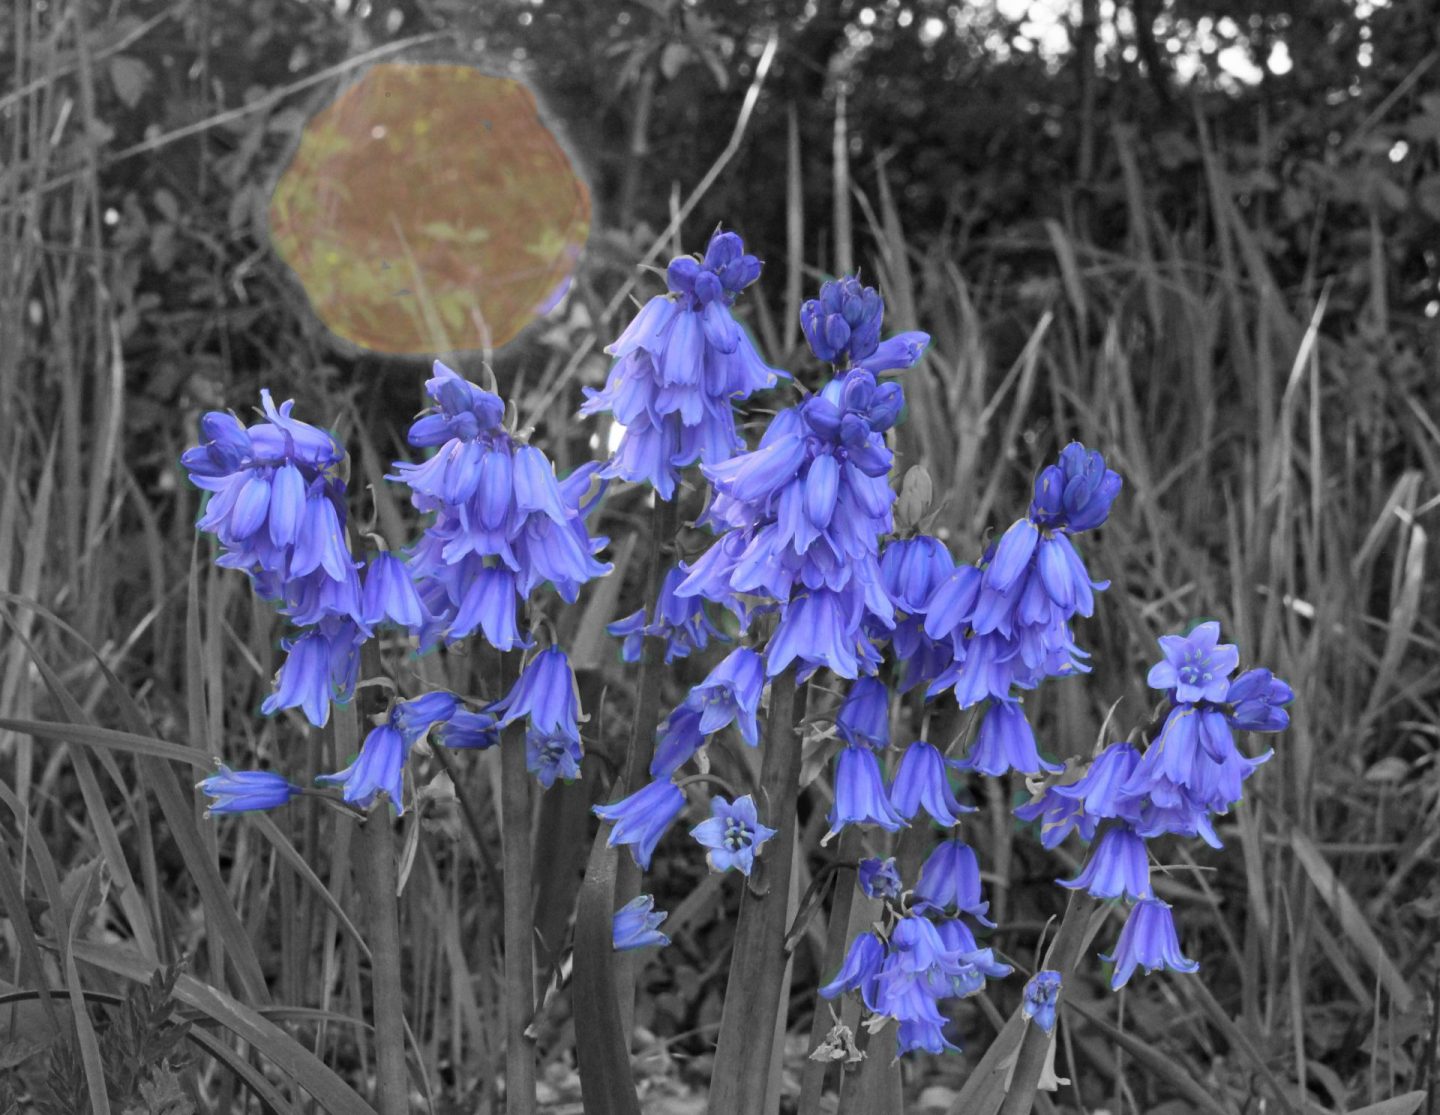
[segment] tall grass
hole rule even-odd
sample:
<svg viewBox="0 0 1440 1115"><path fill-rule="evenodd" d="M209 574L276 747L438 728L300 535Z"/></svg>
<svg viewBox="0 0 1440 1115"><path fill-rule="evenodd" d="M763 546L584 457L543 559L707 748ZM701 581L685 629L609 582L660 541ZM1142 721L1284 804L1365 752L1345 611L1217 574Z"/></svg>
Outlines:
<svg viewBox="0 0 1440 1115"><path fill-rule="evenodd" d="M1114 580L1082 637L1096 658L1093 679L1045 694L1038 729L1054 753L1086 753L1116 700L1132 722L1146 710L1142 669L1155 635L1213 615L1247 652L1296 684L1294 719L1246 804L1222 825L1225 853L1183 854L1158 881L1206 965L1203 978L1156 978L1115 997L1078 993L1063 1047L1087 1106L1149 1111L1176 1097L1206 1110L1348 1110L1433 1083L1440 629L1427 535L1440 501L1440 399L1411 397L1363 365L1360 324L1277 284L1212 151L1197 186L1211 233L1167 227L1153 210L1129 137L1115 134L1130 219L1124 253L1099 249L1059 222L950 255L947 245L904 228L887 166L837 166L841 208L863 219L831 258L853 257L883 288L894 327L929 329L935 344L906 382L910 410L897 438L901 467L924 464L941 499L934 527L964 557L1011 515L1038 463L1072 436L1103 448L1128 485L1090 561ZM0 1072L10 1099L45 1094L71 1065L79 1098L102 1111L115 1099L116 1017L160 972L161 1013L188 1020L191 1059L176 1080L209 1110L366 1111L374 1060L366 1010L369 968L349 824L310 799L274 816L210 823L189 784L217 757L248 766L266 760L301 782L340 765L336 733L253 715L275 666L275 622L193 539L194 493L137 482L116 294L120 261L103 233L104 180L93 144L97 63L81 4L15 5L16 87L6 95L0 206L6 261L0 273L0 729L0 950L10 1039L24 1034L36 1049ZM505 803L497 754L421 758L422 805L404 820L399 887L414 1100L495 1112L503 1073L498 840ZM623 558L570 621L593 731L581 784L545 796L536 820L542 1004L534 1020L543 1102L577 1111L566 939L590 831L586 812L615 771L633 684L599 630L628 600ZM641 1073L654 1111L702 1082L718 1015L730 921L719 886L675 866L656 885L689 892L666 925L682 946L640 974ZM1059 902L1055 864L1001 823L982 852L1009 916L998 945L1023 956ZM799 360L794 277L817 273L799 201L798 132L791 128L789 255L758 245L774 263L757 327L776 363ZM598 358L570 359L581 336L566 327L518 407L551 430L569 429L576 384ZM395 447L341 396L329 400L377 491L382 523L402 521L378 478ZM411 659L414 681L494 697L494 664L480 655ZM802 1035L826 940L820 925L802 936L791 971L790 1034ZM974 1057L906 1067L911 1101L957 1094ZM604 511L617 555L632 552L637 519L622 501ZM1045 258L1019 287L982 281L1010 255ZM615 277L597 266L584 284L598 325ZM769 1103L792 1091L805 1045L793 1039ZM1384 282L1376 272L1368 314L1385 320ZM585 432L568 445L572 461L589 454ZM817 864L798 863L801 893Z"/></svg>

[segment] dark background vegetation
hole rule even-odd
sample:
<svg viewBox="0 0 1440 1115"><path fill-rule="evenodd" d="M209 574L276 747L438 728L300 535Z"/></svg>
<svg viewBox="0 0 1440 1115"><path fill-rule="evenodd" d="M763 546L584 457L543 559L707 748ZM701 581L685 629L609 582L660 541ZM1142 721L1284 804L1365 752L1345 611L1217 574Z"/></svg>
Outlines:
<svg viewBox="0 0 1440 1115"><path fill-rule="evenodd" d="M1022 3L497 0L96 2L15 0L0 13L0 574L8 636L0 646L0 714L124 727L302 777L322 760L293 722L254 716L273 669L278 626L193 540L197 501L175 465L205 408L249 409L263 384L343 432L370 480L397 454L426 363L347 350L312 317L265 238L265 202L303 123L370 52L422 35L389 59L468 61L529 80L590 181L596 221L573 295L490 361L555 458L572 466L595 452L571 420L580 385L604 378L602 348L625 322L605 309L727 142L770 34L779 45L736 153L674 238L694 251L719 221L742 232L768 268L743 307L767 357L806 376L794 311L824 275L855 266L884 289L894 327L930 330L934 348L910 376L900 464L926 463L945 502L936 525L962 559L1017 514L1035 466L1073 436L1103 449L1128 486L1090 561L1115 583L1080 636L1098 664L1090 681L1058 684L1037 703L1042 738L1052 755L1087 753L1113 701L1125 726L1142 718L1153 636L1207 616L1297 687L1294 721L1244 807L1221 827L1227 850L1176 848L1165 888L1202 976L1137 981L1119 1005L1097 982L1075 995L1114 1030L1074 1026L1067 1047L1085 1110L1190 1111L1177 1071L1231 1110L1349 1110L1433 1082L1440 909L1440 615L1427 540L1440 508L1440 25L1432 0L1147 0ZM79 973L96 994L127 992L120 955L145 920L155 960L191 953L189 974L249 1001L229 933L243 929L276 1003L333 1013L281 1020L363 1089L366 1043L335 1017L364 1015L356 947L272 840L246 821L186 825L152 804L153 776L21 733L4 733L3 864L43 939L67 923L90 951ZM477 835L434 804L404 896L415 1037L439 1109L470 1110L494 1097L496 921L483 910L495 825L487 766L466 767L483 822ZM677 943L644 967L639 1063L654 1110L699 1110L736 896L674 835L651 881ZM576 633L592 719L585 781L545 799L539 908L547 942L563 942L590 801L602 796L634 682L590 623ZM202 1054L183 1073L162 1020L173 988L157 984L154 1017L93 1006L117 1102L163 1112L159 1088L198 1088L224 1111L231 1073ZM995 944L1023 960L1061 897L1048 881L1066 868L993 810L974 830L1002 925ZM70 1028L36 1013L0 1043L6 1097L61 1096L78 1063ZM328 836L333 819L307 803L275 822L347 908L346 850ZM541 1014L544 1089L557 1111L578 1109L564 991ZM907 1069L914 1110L943 1110L974 1053ZM791 1075L804 1052L819 956L802 943L793 969ZM178 843L194 838L242 916L229 926ZM607 502L600 526L624 555L642 504L633 491ZM584 598L595 621L631 611L635 575ZM49 848L63 896L26 869L21 835ZM3 971L14 973L24 935L7 903ZM975 1011L963 1023L975 1049L991 1031ZM705 670L691 662L672 681L674 699ZM802 813L823 829L823 786Z"/></svg>

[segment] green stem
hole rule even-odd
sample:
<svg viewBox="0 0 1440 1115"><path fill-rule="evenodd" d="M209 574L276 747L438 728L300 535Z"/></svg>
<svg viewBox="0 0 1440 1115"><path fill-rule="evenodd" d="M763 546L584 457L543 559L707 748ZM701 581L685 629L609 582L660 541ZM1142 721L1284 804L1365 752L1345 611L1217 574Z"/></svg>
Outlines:
<svg viewBox="0 0 1440 1115"><path fill-rule="evenodd" d="M1036 1100L1038 1083L1045 1065L1049 1046L1055 1035L1045 1033L1036 1026L1027 1024L1024 1030L1009 1088L999 1115L1029 1115ZM1091 915L1096 907L1096 901L1083 891L1073 891L1070 896L1059 930L1045 965L1047 969L1060 972L1061 978L1060 997L1064 995L1085 946Z"/></svg>
<svg viewBox="0 0 1440 1115"><path fill-rule="evenodd" d="M533 1044L525 1034L535 1010L532 879L532 779L526 767L525 727L518 721L505 727L501 742L501 783L504 796L503 873L504 911L503 933L504 949L506 1058L506 1115L534 1115L536 1108L536 1070ZM504 678L507 692L518 676L518 652L504 656Z"/></svg>
<svg viewBox="0 0 1440 1115"><path fill-rule="evenodd" d="M393 824L388 800L380 800L361 825L359 855L357 861L357 883L368 917L368 942L372 955L372 1009L375 1032L377 1091L376 1102L379 1115L404 1115L409 1111L403 990L397 892L397 866Z"/></svg>
<svg viewBox="0 0 1440 1115"><path fill-rule="evenodd" d="M778 832L757 863L743 892L709 1098L709 1115L754 1115L764 1107L786 958L784 946L790 878L794 853L796 804L802 749L797 720L797 685L793 668L773 680L761 772L766 822Z"/></svg>
<svg viewBox="0 0 1440 1115"><path fill-rule="evenodd" d="M835 888L828 920L822 980L830 977L842 965L848 944L847 931L856 888L857 860L863 850L863 838L858 826L845 827L840 837L836 853L838 865L834 884ZM829 1062L806 1059L802 1072L798 1115L820 1115L820 1103ZM817 995L809 1047L812 1052L822 1043L832 1027L827 1008L828 1002Z"/></svg>

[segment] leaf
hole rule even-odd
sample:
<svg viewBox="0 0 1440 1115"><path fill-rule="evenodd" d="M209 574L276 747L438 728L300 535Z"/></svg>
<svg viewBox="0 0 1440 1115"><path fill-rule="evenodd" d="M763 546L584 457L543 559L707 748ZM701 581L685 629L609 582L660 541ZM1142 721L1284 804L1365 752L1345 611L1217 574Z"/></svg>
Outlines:
<svg viewBox="0 0 1440 1115"><path fill-rule="evenodd" d="M109 77L117 95L126 108L135 108L153 80L153 73L148 65L135 57L127 55L116 55L109 60Z"/></svg>
<svg viewBox="0 0 1440 1115"><path fill-rule="evenodd" d="M1413 1115L1427 1098L1428 1092L1422 1090L1411 1092L1352 1111L1349 1115Z"/></svg>

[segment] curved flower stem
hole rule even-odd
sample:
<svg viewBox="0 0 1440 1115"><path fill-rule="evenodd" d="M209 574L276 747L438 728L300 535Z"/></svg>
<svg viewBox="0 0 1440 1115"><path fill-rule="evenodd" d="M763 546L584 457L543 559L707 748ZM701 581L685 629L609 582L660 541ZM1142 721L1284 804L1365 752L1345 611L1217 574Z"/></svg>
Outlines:
<svg viewBox="0 0 1440 1115"><path fill-rule="evenodd" d="M526 1032L535 1010L533 939L532 862L531 834L532 820L531 778L526 768L526 748L523 723L515 722L505 728L501 742L501 779L504 798L503 870L506 1063L506 1115L534 1115L536 1102L534 1048ZM508 691L519 675L518 653L503 657L504 683Z"/></svg>
<svg viewBox="0 0 1440 1115"><path fill-rule="evenodd" d="M793 667L773 680L761 774L766 820L778 833L757 864L743 892L709 1098L709 1115L752 1115L764 1109L786 958L784 945L795 836L796 802L802 751L798 720L797 684Z"/></svg>
<svg viewBox="0 0 1440 1115"><path fill-rule="evenodd" d="M1047 1035L1036 1026L1026 1024L1008 1090L999 1115L1029 1115L1035 1102L1038 1083L1045 1065L1053 1034ZM1049 956L1043 967L1059 972L1061 976L1060 997L1065 994L1089 934L1091 915L1096 908L1096 901L1083 891L1073 891Z"/></svg>
<svg viewBox="0 0 1440 1115"><path fill-rule="evenodd" d="M409 1110L406 1046L397 891L397 864L391 805L382 797L361 825L357 875L358 890L367 912L368 943L372 954L372 991L376 1049L377 1109L380 1115L405 1115Z"/></svg>

